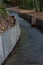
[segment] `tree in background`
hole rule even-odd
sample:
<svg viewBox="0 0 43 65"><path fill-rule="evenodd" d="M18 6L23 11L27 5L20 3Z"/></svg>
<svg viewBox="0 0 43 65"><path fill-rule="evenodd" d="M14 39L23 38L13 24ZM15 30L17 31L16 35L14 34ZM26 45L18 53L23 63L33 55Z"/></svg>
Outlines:
<svg viewBox="0 0 43 65"><path fill-rule="evenodd" d="M33 0L33 7L35 10L36 11L40 11L40 9L39 4L40 4L39 0Z"/></svg>
<svg viewBox="0 0 43 65"><path fill-rule="evenodd" d="M43 0L39 0L40 2L40 6L39 4L40 7L40 11L43 11Z"/></svg>
<svg viewBox="0 0 43 65"><path fill-rule="evenodd" d="M28 9L33 9L33 1L31 0L15 0L21 4L19 5L21 8Z"/></svg>
<svg viewBox="0 0 43 65"><path fill-rule="evenodd" d="M22 8L30 10L33 9L36 11L43 11L43 0L4 0L5 3L8 3L15 6L16 5Z"/></svg>
<svg viewBox="0 0 43 65"><path fill-rule="evenodd" d="M37 11L43 11L43 0L33 0L33 6L36 12Z"/></svg>

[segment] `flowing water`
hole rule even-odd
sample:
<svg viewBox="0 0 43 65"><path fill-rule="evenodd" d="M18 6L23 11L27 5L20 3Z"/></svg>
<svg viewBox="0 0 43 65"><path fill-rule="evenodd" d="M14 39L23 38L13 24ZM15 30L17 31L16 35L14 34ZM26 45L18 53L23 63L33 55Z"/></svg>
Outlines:
<svg viewBox="0 0 43 65"><path fill-rule="evenodd" d="M30 24L25 20L19 17L17 13L13 14L15 13L12 14L13 16L14 14L17 20L17 22L18 20L20 25L21 31L21 35L20 39L15 48L11 54L3 65L43 65L43 33L40 32L40 31L33 27L31 27L31 24Z"/></svg>

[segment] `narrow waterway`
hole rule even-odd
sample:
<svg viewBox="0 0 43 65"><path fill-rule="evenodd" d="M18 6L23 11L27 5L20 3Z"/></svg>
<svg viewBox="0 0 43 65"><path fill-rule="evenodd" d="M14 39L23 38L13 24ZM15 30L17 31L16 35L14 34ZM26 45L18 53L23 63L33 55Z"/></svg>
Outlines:
<svg viewBox="0 0 43 65"><path fill-rule="evenodd" d="M18 15L13 13L13 16L14 14L17 20L17 22L18 20L20 25L21 31L21 36L19 41L16 46L14 50L7 60L3 65L43 65L43 35L40 31L33 27L31 27L31 24L30 24L25 20L19 17Z"/></svg>

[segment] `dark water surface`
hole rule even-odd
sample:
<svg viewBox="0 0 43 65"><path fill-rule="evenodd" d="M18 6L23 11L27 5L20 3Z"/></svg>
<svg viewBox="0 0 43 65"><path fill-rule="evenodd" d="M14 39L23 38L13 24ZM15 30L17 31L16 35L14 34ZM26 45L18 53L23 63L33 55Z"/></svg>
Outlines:
<svg viewBox="0 0 43 65"><path fill-rule="evenodd" d="M21 18L16 14L15 15L18 22L19 20L19 22L21 29L21 34L22 34L18 44L16 46L14 50L11 55L4 64L5 65L43 65L43 34L35 28L31 27L31 25L25 20ZM13 14L14 16L14 13Z"/></svg>

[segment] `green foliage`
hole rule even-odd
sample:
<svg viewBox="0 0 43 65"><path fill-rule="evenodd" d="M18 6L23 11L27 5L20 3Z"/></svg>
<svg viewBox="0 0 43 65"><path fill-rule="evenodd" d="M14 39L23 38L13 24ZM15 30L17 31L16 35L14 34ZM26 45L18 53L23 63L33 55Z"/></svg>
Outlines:
<svg viewBox="0 0 43 65"><path fill-rule="evenodd" d="M28 10L32 9L35 9L35 11L43 11L43 0L15 0L20 3L19 7L26 9L30 9Z"/></svg>
<svg viewBox="0 0 43 65"><path fill-rule="evenodd" d="M29 9L30 10L31 9L35 9L35 11L43 11L43 0L14 0L15 1L13 2L13 0L11 1L12 0L4 0L4 1L12 6L16 5L20 7L20 8ZM16 1L18 3L14 4Z"/></svg>
<svg viewBox="0 0 43 65"><path fill-rule="evenodd" d="M33 9L33 1L31 0L15 0L21 4L19 5L21 8L28 9Z"/></svg>
<svg viewBox="0 0 43 65"><path fill-rule="evenodd" d="M5 18L7 14L5 10L4 9L0 9L0 17L4 17Z"/></svg>
<svg viewBox="0 0 43 65"><path fill-rule="evenodd" d="M39 0L40 2L40 11L43 11L43 0Z"/></svg>
<svg viewBox="0 0 43 65"><path fill-rule="evenodd" d="M6 18L5 17L7 16L7 12L5 8L1 5L0 6L0 17Z"/></svg>
<svg viewBox="0 0 43 65"><path fill-rule="evenodd" d="M25 8L28 9L33 9L33 1L31 0L25 0Z"/></svg>

